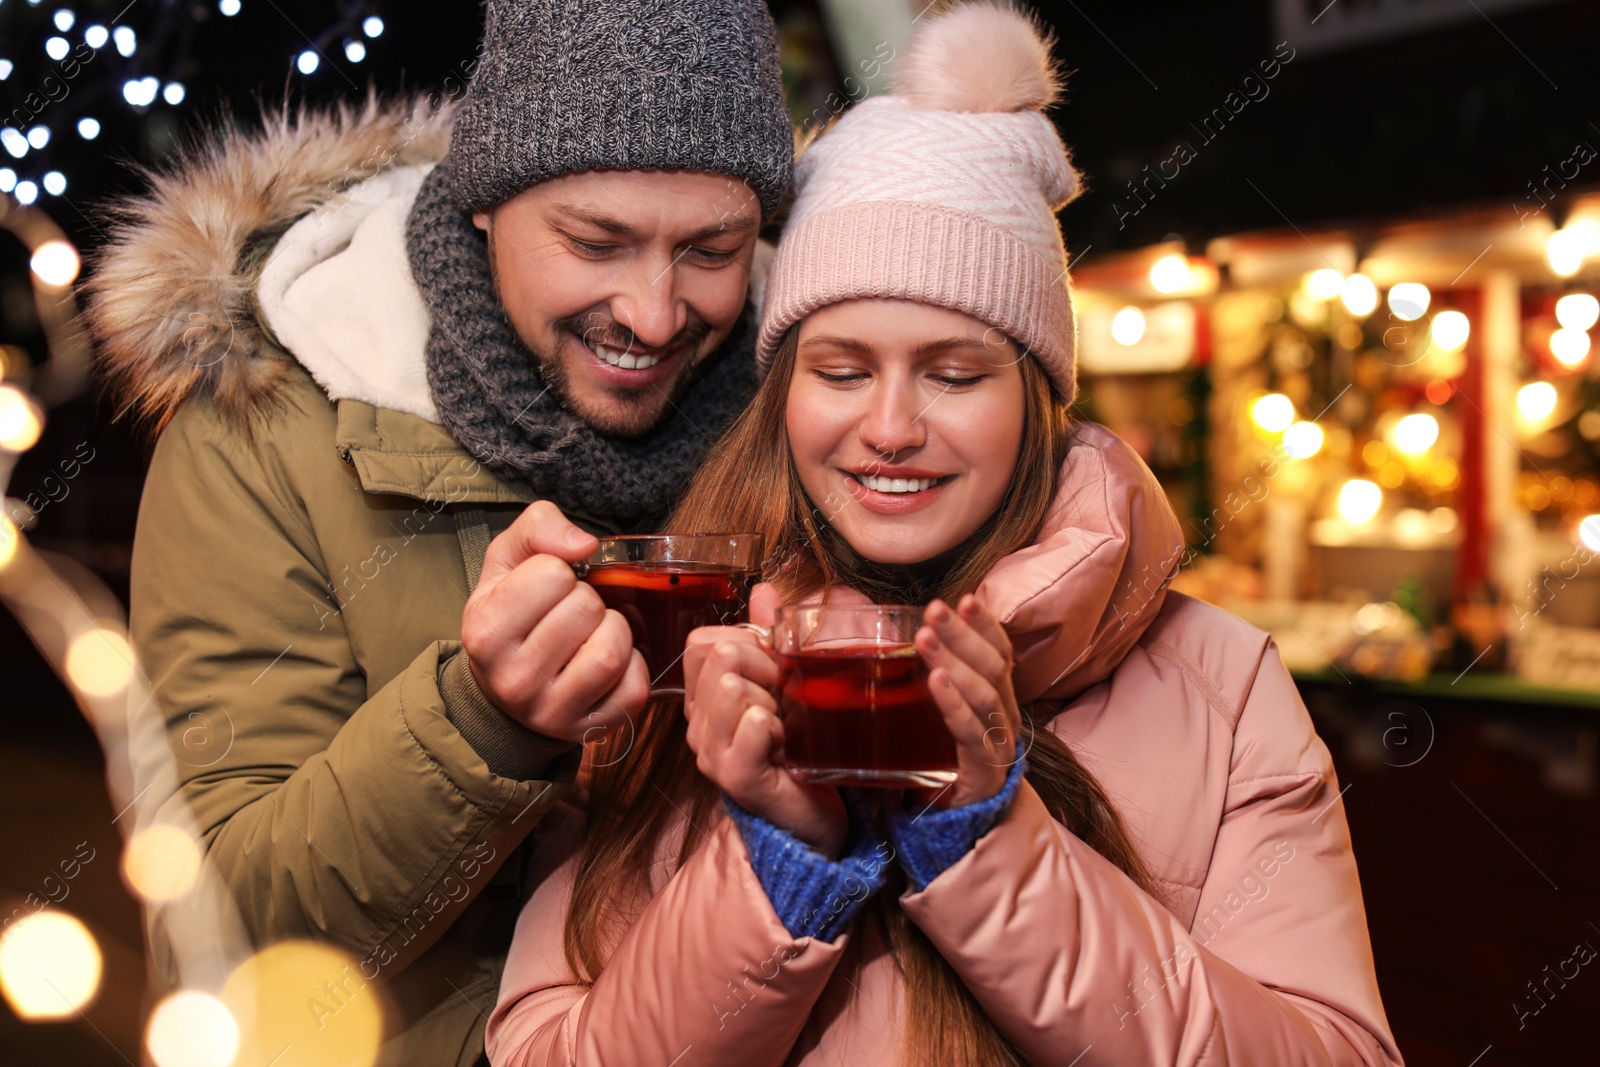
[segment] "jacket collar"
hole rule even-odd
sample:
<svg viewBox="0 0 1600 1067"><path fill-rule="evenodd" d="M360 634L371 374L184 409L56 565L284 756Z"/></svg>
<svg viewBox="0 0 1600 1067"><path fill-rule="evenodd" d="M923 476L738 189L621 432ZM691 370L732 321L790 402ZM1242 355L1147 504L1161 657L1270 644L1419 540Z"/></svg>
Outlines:
<svg viewBox="0 0 1600 1067"><path fill-rule="evenodd" d="M1070 446L1049 514L1037 542L1001 560L985 579L977 594L1012 634L1017 658L1017 691L1020 699L1069 699L1109 677L1159 614L1169 584L1185 557L1186 545L1179 522L1160 484L1136 452L1103 426L1080 420L1070 430Z"/></svg>

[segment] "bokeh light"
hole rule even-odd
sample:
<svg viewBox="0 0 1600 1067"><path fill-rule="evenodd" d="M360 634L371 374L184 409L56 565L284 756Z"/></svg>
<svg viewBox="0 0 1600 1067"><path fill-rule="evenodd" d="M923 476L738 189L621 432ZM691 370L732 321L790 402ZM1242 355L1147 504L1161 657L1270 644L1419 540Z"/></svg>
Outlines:
<svg viewBox="0 0 1600 1067"><path fill-rule="evenodd" d="M99 987L103 966L101 952L95 937L80 920L53 907L21 918L0 938L0 993L20 1018L34 1020L60 1019L76 1014L93 999Z"/></svg>

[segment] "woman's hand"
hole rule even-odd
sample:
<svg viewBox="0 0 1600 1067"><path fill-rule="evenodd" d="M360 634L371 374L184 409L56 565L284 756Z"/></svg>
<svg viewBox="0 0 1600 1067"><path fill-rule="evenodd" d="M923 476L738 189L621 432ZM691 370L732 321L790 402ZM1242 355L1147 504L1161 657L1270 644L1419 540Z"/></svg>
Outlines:
<svg viewBox="0 0 1600 1067"><path fill-rule="evenodd" d="M1013 658L1010 640L996 618L971 594L964 596L955 611L939 599L928 606L914 644L930 665L929 689L957 745L958 767L956 782L941 795L940 806L953 807L983 801L1000 793L1014 760L1022 719L1012 685Z"/></svg>
<svg viewBox="0 0 1600 1067"><path fill-rule="evenodd" d="M687 742L696 755L698 769L741 807L798 838L832 860L838 857L848 836L848 816L836 789L799 783L784 767L784 736L773 691L778 683L778 664L774 653L751 631L732 627L707 627L691 632L685 652ZM776 599L758 589L752 600L752 620L769 624Z"/></svg>

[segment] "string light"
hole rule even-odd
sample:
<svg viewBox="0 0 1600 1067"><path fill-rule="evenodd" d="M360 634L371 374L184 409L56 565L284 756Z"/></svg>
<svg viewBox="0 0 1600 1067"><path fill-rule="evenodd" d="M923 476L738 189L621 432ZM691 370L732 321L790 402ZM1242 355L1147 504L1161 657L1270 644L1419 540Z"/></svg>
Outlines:
<svg viewBox="0 0 1600 1067"><path fill-rule="evenodd" d="M344 49L347 59L353 63L363 62L367 54L366 46L360 40L345 40Z"/></svg>
<svg viewBox="0 0 1600 1067"><path fill-rule="evenodd" d="M1546 250L1547 261L1552 271L1562 277L1569 277L1577 273L1586 257L1600 252L1600 223L1590 217L1569 223L1561 229L1553 232L1548 239Z"/></svg>
<svg viewBox="0 0 1600 1067"><path fill-rule="evenodd" d="M166 103L172 106L180 105L186 97L186 88L179 82L170 82L163 88L162 95Z"/></svg>
<svg viewBox="0 0 1600 1067"><path fill-rule="evenodd" d="M1162 257L1152 266L1149 277L1152 287L1164 294L1173 294L1188 287L1192 280L1190 266L1185 256L1174 253Z"/></svg>
<svg viewBox="0 0 1600 1067"><path fill-rule="evenodd" d="M1438 422L1432 415L1425 413L1414 413L1401 418L1395 425L1390 436L1390 442L1400 452L1411 455L1419 455L1427 451L1438 439L1440 430Z"/></svg>
<svg viewBox="0 0 1600 1067"><path fill-rule="evenodd" d="M27 140L30 146L37 150L41 150L47 146L51 138L51 131L43 125L31 128L27 134Z"/></svg>
<svg viewBox="0 0 1600 1067"><path fill-rule="evenodd" d="M1584 517L1580 522L1578 528L1579 538L1586 548L1593 552L1600 553L1600 514L1591 514Z"/></svg>
<svg viewBox="0 0 1600 1067"><path fill-rule="evenodd" d="M104 26L96 24L86 28L84 32L84 40L92 49L98 49L104 46L110 38L110 31Z"/></svg>
<svg viewBox="0 0 1600 1067"><path fill-rule="evenodd" d="M15 171L8 167L4 168L0 168L0 192L10 193L15 189L17 182L17 176Z"/></svg>
<svg viewBox="0 0 1600 1067"><path fill-rule="evenodd" d="M91 1001L98 990L103 969L102 955L95 937L80 920L57 909L38 911L21 919L0 938L0 992L20 1018L32 1020L58 1019L73 1016Z"/></svg>
<svg viewBox="0 0 1600 1067"><path fill-rule="evenodd" d="M1470 336L1470 323L1465 314L1452 310L1439 312L1433 319L1430 331L1433 342L1445 350L1452 351L1462 348Z"/></svg>
<svg viewBox="0 0 1600 1067"><path fill-rule="evenodd" d="M70 53L70 44L65 38L58 36L50 36L45 43L45 52L52 60L59 61L65 58Z"/></svg>
<svg viewBox="0 0 1600 1067"><path fill-rule="evenodd" d="M1358 317L1364 317L1372 313L1378 303L1379 298L1376 286L1368 276L1356 272L1345 279L1340 294L1343 304L1350 313Z"/></svg>
<svg viewBox="0 0 1600 1067"><path fill-rule="evenodd" d="M123 85L123 94L127 102L137 107L147 107L155 101L159 86L159 80L151 75L134 81L130 80Z"/></svg>
<svg viewBox="0 0 1600 1067"><path fill-rule="evenodd" d="M81 266L80 257L70 242L58 239L45 242L36 249L31 258L30 267L34 275L41 284L53 288L63 288L70 285L76 278Z"/></svg>
<svg viewBox="0 0 1600 1067"><path fill-rule="evenodd" d="M94 140L101 133L101 125L98 120L91 117L86 117L79 120L77 127L79 135L86 140Z"/></svg>
<svg viewBox="0 0 1600 1067"><path fill-rule="evenodd" d="M58 30L64 33L70 30L76 22L76 15L70 10L63 9L55 12L53 18L54 23Z"/></svg>
<svg viewBox="0 0 1600 1067"><path fill-rule="evenodd" d="M1600 300L1588 293L1571 293L1560 298L1555 305L1555 313L1557 320L1562 327L1575 330L1586 331L1593 327L1600 318Z"/></svg>
<svg viewBox="0 0 1600 1067"><path fill-rule="evenodd" d="M1380 510L1383 500L1382 488L1368 479L1350 479L1343 484L1337 497L1337 509L1340 516L1351 524L1361 525L1370 521Z"/></svg>
<svg viewBox="0 0 1600 1067"><path fill-rule="evenodd" d="M42 179L43 188L47 194L54 196L60 196L65 193L67 186L67 180L61 172L52 170L46 173Z"/></svg>
<svg viewBox="0 0 1600 1067"><path fill-rule="evenodd" d="M1427 312L1431 299L1431 294L1426 285L1419 283L1408 282L1397 284L1390 289L1387 299L1389 309L1399 318L1404 321L1414 321Z"/></svg>
<svg viewBox="0 0 1600 1067"><path fill-rule="evenodd" d="M82 632L69 643L65 659L66 674L73 687L93 697L113 697L127 688L134 674L133 652L126 639L114 630L97 627Z"/></svg>
<svg viewBox="0 0 1600 1067"><path fill-rule="evenodd" d="M28 140L22 132L12 126L0 127L0 145L12 156L19 159L26 155L29 148Z"/></svg>
<svg viewBox="0 0 1600 1067"><path fill-rule="evenodd" d="M240 0L220 0L219 7L221 14L227 17L233 17L240 13L242 5Z"/></svg>
<svg viewBox="0 0 1600 1067"><path fill-rule="evenodd" d="M1295 421L1295 411L1293 403L1288 396L1280 393L1271 393L1257 399L1252 406L1251 414L1258 426L1270 433L1278 433L1287 429Z"/></svg>
<svg viewBox="0 0 1600 1067"><path fill-rule="evenodd" d="M119 54L125 57L130 57L134 54L137 44L137 38L134 30L127 26L119 26L112 33L112 39Z"/></svg>
<svg viewBox="0 0 1600 1067"><path fill-rule="evenodd" d="M1138 307L1128 306L1119 310L1112 319L1111 332L1114 340L1123 345L1128 346L1137 344L1143 337L1146 329L1146 318Z"/></svg>
<svg viewBox="0 0 1600 1067"><path fill-rule="evenodd" d="M1554 386L1547 382L1540 381L1527 384L1519 389L1516 398L1518 412L1527 423L1533 424L1541 423L1552 414L1556 406L1558 397Z"/></svg>
<svg viewBox="0 0 1600 1067"><path fill-rule="evenodd" d="M159 823L140 830L130 839L123 854L122 871L125 879L134 892L146 901L161 903L177 900L187 894L197 882L202 863L201 853L193 838L186 832L170 824Z"/></svg>
<svg viewBox="0 0 1600 1067"><path fill-rule="evenodd" d="M313 50L307 50L300 53L295 64L302 74L311 75L317 70L320 64L320 56Z"/></svg>
<svg viewBox="0 0 1600 1067"><path fill-rule="evenodd" d="M4 81L8 79L14 68L14 64L9 59L0 59L0 81Z"/></svg>
<svg viewBox="0 0 1600 1067"><path fill-rule="evenodd" d="M161 1001L152 1014L146 1034L146 1046L153 1061L160 1067L230 1067L238 1051L240 1034L237 1022L225 1004L215 996L195 991L184 991L170 995Z"/></svg>
<svg viewBox="0 0 1600 1067"><path fill-rule="evenodd" d="M1567 367L1575 367L1584 362L1590 352L1591 340L1587 332L1583 330L1564 327L1553 332L1549 344L1551 353L1558 362Z"/></svg>
<svg viewBox="0 0 1600 1067"><path fill-rule="evenodd" d="M1301 421L1292 424L1284 432L1282 440L1285 450L1292 459L1305 459L1315 455L1320 451L1324 443L1324 433L1315 422Z"/></svg>
<svg viewBox="0 0 1600 1067"><path fill-rule="evenodd" d="M22 205L32 205L38 198L38 187L34 182L25 180L18 183L13 193L14 198Z"/></svg>
<svg viewBox="0 0 1600 1067"><path fill-rule="evenodd" d="M1316 300L1329 301L1342 294L1345 283L1344 276L1337 270L1330 268L1323 268L1312 272L1306 276L1304 283L1304 291Z"/></svg>
<svg viewBox="0 0 1600 1067"><path fill-rule="evenodd" d="M363 31L368 38L375 38L381 35L384 31L385 25L383 19L375 15L367 17L363 22L362 27Z"/></svg>

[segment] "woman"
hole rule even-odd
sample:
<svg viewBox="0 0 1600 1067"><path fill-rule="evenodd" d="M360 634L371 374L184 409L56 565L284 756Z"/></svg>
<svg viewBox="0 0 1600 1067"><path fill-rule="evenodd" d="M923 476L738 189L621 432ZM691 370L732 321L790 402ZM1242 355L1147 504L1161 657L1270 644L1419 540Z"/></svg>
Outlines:
<svg viewBox="0 0 1600 1067"><path fill-rule="evenodd" d="M1066 420L1075 388L1071 310L1055 210L1076 191L1076 176L1043 109L1056 95L1047 39L1011 9L971 4L925 22L903 57L897 94L861 103L800 160L796 203L767 285L760 351L768 373L754 404L712 455L673 522L674 529L759 529L776 545L758 620L777 598L929 602L916 644L933 669L929 687L958 744L958 781L933 799L849 793L799 783L784 773L771 652L746 630L699 630L686 654L687 704L653 708L625 756L589 761L577 804L562 807L541 838L538 886L521 915L487 1042L495 1064L1171 1063L1398 1064L1376 987L1358 882L1331 762L1266 634L1164 587L1185 547L1175 518L1148 470L1108 432Z"/></svg>

